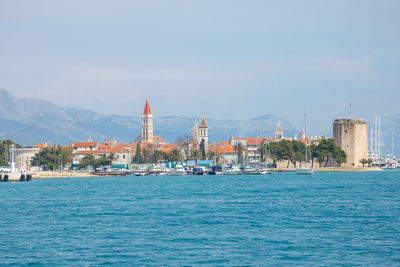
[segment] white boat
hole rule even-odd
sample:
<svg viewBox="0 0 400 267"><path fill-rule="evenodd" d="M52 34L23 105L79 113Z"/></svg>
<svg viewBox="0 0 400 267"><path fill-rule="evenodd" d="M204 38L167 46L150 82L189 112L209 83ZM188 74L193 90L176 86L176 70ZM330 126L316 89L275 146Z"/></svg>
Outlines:
<svg viewBox="0 0 400 267"><path fill-rule="evenodd" d="M307 167L303 166L305 167L296 168L296 174L310 175L313 174L313 169L308 167Z"/></svg>
<svg viewBox="0 0 400 267"><path fill-rule="evenodd" d="M183 176L187 174L187 173L183 166L181 165L176 165L174 169L171 171L171 175L174 176Z"/></svg>
<svg viewBox="0 0 400 267"><path fill-rule="evenodd" d="M260 173L258 174L264 175L268 174L272 174L272 171L269 169L262 169L258 171Z"/></svg>
<svg viewBox="0 0 400 267"><path fill-rule="evenodd" d="M237 175L242 174L242 172L238 166L232 165L234 166L228 167L226 167L223 173L225 174L223 175Z"/></svg>
<svg viewBox="0 0 400 267"><path fill-rule="evenodd" d="M193 171L193 175L207 175L207 169L203 166L198 166L194 167L192 171Z"/></svg>

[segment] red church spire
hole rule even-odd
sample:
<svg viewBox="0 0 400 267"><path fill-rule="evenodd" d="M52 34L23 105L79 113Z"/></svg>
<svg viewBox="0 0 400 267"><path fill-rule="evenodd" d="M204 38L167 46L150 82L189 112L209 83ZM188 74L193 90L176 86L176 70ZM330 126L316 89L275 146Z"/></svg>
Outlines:
<svg viewBox="0 0 400 267"><path fill-rule="evenodd" d="M146 100L146 101L143 114L152 114L150 107L150 106L147 99Z"/></svg>

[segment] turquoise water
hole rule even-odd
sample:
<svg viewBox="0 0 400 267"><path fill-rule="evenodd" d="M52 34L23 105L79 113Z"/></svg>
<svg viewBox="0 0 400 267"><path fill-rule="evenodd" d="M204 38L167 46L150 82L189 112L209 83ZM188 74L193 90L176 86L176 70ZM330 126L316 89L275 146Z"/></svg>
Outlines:
<svg viewBox="0 0 400 267"><path fill-rule="evenodd" d="M131 177L43 179L30 182L0 183L0 265L141 265L320 265L400 265L400 172L386 172L354 173L316 173L312 176L298 176L292 173L263 176L241 176Z"/></svg>

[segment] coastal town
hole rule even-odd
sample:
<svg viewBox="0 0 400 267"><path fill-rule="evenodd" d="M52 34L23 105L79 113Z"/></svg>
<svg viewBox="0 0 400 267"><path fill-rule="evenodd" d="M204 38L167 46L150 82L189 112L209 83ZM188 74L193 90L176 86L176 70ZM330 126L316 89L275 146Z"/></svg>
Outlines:
<svg viewBox="0 0 400 267"><path fill-rule="evenodd" d="M78 175L132 173L139 175L152 173L159 174L171 174L178 165L183 168L185 172L197 174L216 173L270 173L271 170L290 171L305 167L316 170L361 170L385 167L387 165L376 165L371 159L369 153L367 131L367 124L361 119L338 119L333 122L333 139L329 139L325 136L308 136L305 129L300 130L299 138L285 136L281 121L277 122L274 136L256 137L232 137L228 140L209 142L209 129L204 115L199 123L195 123L192 131L177 137L175 143L168 143L154 132L153 121L153 114L148 100L146 100L142 116L142 125L141 132L132 142L120 143L115 139L106 139L101 143L90 138L86 141L80 142L73 142L67 145L49 145L45 142L36 144L31 147L16 147L10 146L11 156L15 161L13 165L14 171L33 173L38 173L42 176L50 175L51 171L63 172L68 177L68 172L79 171Z"/></svg>

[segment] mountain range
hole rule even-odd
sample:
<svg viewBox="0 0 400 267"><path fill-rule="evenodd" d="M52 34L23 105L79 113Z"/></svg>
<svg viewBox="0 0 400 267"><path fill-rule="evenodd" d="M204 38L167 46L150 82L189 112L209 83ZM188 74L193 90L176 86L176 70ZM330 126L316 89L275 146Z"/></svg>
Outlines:
<svg viewBox="0 0 400 267"><path fill-rule="evenodd" d="M132 142L140 135L141 127L141 113L137 116L105 115L89 110L62 107L50 102L36 99L16 98L8 91L0 88L0 139L11 139L23 145L32 145L42 142L46 142L50 144L65 144L88 140L90 136L93 140L101 142L108 138L112 138L120 142ZM281 120L285 136L294 136L299 130L292 126L290 122L272 114L268 114L247 120L205 118L209 128L209 142L227 140L232 136L239 137L273 136L277 122ZM180 136L192 133L195 122L200 123L201 118L178 116L171 116L159 117L155 116L153 120L154 134L160 136L168 142L173 142Z"/></svg>
<svg viewBox="0 0 400 267"><path fill-rule="evenodd" d="M11 139L20 144L28 146L43 142L51 144L65 144L88 140L90 136L95 141L103 142L107 138L115 139L119 142L132 142L140 135L141 127L141 113L136 116L107 115L88 110L62 107L50 102L36 99L16 98L8 91L0 88L0 139ZM273 136L277 122L281 121L285 136L299 136L300 129L296 129L290 122L278 116L271 114L268 114L246 120L206 118L209 129L209 142L227 140L231 137L250 137ZM180 116L170 116L158 117L153 113L154 134L160 136L168 142L175 142L177 137L192 133L195 122L200 123L201 118ZM392 152L392 132L393 134L394 153L400 152L400 142L398 137L400 133L400 114L382 117L382 126L383 154ZM369 132L373 122L368 122Z"/></svg>

